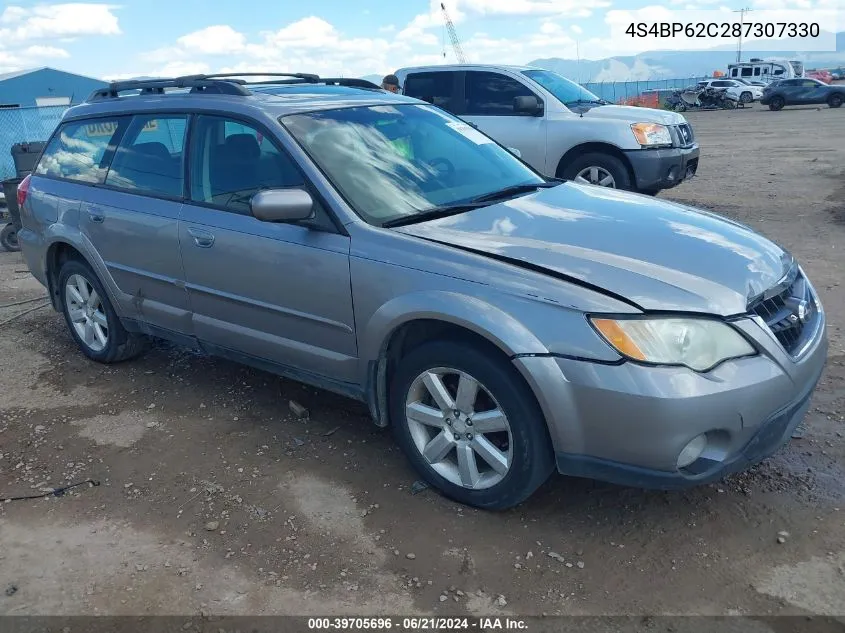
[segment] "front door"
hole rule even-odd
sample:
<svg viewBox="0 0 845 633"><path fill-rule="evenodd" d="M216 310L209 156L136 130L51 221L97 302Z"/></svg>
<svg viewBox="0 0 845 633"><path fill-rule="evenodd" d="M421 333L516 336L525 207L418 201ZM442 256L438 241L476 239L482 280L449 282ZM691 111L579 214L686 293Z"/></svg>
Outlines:
<svg viewBox="0 0 845 633"><path fill-rule="evenodd" d="M193 331L199 339L214 346L274 364L348 383L355 381L357 358L349 269L349 238L338 232L318 203L316 219L310 226L261 222L250 214L250 198L258 190L272 188L307 187L303 176L287 153L269 137L269 131L255 123L213 116L198 116L191 133L191 201L183 207L179 232L187 284L193 312Z"/></svg>
<svg viewBox="0 0 845 633"><path fill-rule="evenodd" d="M540 99L530 88L510 76L498 72L467 71L465 75L465 106L461 117L472 123L503 146L518 149L523 160L542 173L554 172L557 166L546 166L546 117L521 114L515 111L515 98L521 96L535 96Z"/></svg>

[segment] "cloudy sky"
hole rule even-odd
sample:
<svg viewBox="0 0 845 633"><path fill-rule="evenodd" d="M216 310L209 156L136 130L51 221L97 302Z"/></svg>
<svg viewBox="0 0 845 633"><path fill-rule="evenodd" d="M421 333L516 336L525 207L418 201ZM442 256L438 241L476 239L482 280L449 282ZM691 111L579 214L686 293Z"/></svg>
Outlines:
<svg viewBox="0 0 845 633"><path fill-rule="evenodd" d="M95 77L116 78L143 75L170 75L217 71L285 70L349 76L387 73L401 66L443 62L444 42L447 62L456 61L444 30L439 0L168 0L127 0L110 3L58 3L5 0L0 18L0 72L47 65ZM582 58L598 59L617 54L635 54L651 46L610 35L610 23L628 20L633 15L652 15L666 7L728 10L748 6L759 8L791 8L842 7L844 0L737 0L737 6L723 0L671 0L663 2L628 0L597 0L587 3L576 0L445 0L469 61L491 63L524 63L540 57L576 58L576 48Z"/></svg>

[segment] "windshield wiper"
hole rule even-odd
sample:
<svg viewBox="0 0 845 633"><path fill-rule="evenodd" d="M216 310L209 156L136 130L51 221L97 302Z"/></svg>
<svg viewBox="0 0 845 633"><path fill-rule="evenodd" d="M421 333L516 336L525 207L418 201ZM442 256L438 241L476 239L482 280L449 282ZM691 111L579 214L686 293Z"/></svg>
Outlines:
<svg viewBox="0 0 845 633"><path fill-rule="evenodd" d="M472 202L440 206L417 212L413 214L399 217L388 220L380 225L385 228L390 228L442 218L454 215L490 205L486 202L474 201Z"/></svg>
<svg viewBox="0 0 845 633"><path fill-rule="evenodd" d="M561 182L554 182L529 183L521 184L508 187L474 198L471 202L486 202L508 198L524 193L530 192L540 188L548 188L556 186Z"/></svg>

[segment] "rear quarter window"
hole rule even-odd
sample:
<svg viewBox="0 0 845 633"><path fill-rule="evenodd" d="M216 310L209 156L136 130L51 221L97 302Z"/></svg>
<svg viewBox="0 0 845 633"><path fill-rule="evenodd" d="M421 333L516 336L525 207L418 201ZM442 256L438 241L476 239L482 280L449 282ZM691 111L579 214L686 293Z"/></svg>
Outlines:
<svg viewBox="0 0 845 633"><path fill-rule="evenodd" d="M36 174L88 183L104 184L110 158L108 151L113 139L122 131L121 123L125 125L129 117L116 117L111 119L102 119L74 122L63 124L49 142L35 170Z"/></svg>
<svg viewBox="0 0 845 633"><path fill-rule="evenodd" d="M456 103L454 96L455 72L428 72L414 73L407 76L404 87L404 94L430 103L451 112L455 112Z"/></svg>

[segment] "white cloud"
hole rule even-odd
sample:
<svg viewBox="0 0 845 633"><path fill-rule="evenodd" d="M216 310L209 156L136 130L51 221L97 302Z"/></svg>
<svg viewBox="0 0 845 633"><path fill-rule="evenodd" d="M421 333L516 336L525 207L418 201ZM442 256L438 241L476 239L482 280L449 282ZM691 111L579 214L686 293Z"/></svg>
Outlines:
<svg viewBox="0 0 845 633"><path fill-rule="evenodd" d="M214 25L188 34L177 39L177 43L187 51L210 55L222 55L234 53L243 50L246 40L245 36L227 25Z"/></svg>
<svg viewBox="0 0 845 633"><path fill-rule="evenodd" d="M21 21L27 14L27 10L22 7L16 6L8 6L0 16L0 23L5 24L12 24Z"/></svg>
<svg viewBox="0 0 845 633"><path fill-rule="evenodd" d="M577 0L460 0L459 7L469 13L484 15L526 16L531 15L571 15L573 11L581 11L584 7L583 3ZM589 4L592 9L604 8L610 6L610 1L598 0Z"/></svg>
<svg viewBox="0 0 845 633"><path fill-rule="evenodd" d="M396 26L393 24L389 24L379 28L378 31L382 33L392 33L396 31Z"/></svg>
<svg viewBox="0 0 845 633"><path fill-rule="evenodd" d="M579 26L574 24L570 26L571 31L577 34L583 34L583 29Z"/></svg>
<svg viewBox="0 0 845 633"><path fill-rule="evenodd" d="M6 28L0 28L0 40L6 45L36 40L85 35L116 35L121 33L117 17L113 12L114 7L104 4L82 3L66 3L62 4L40 5L29 8L10 6L4 10L0 22L12 25Z"/></svg>
<svg viewBox="0 0 845 633"><path fill-rule="evenodd" d="M66 50L52 46L36 45L32 45L22 51L25 57L30 58L50 59L69 58L70 54Z"/></svg>

